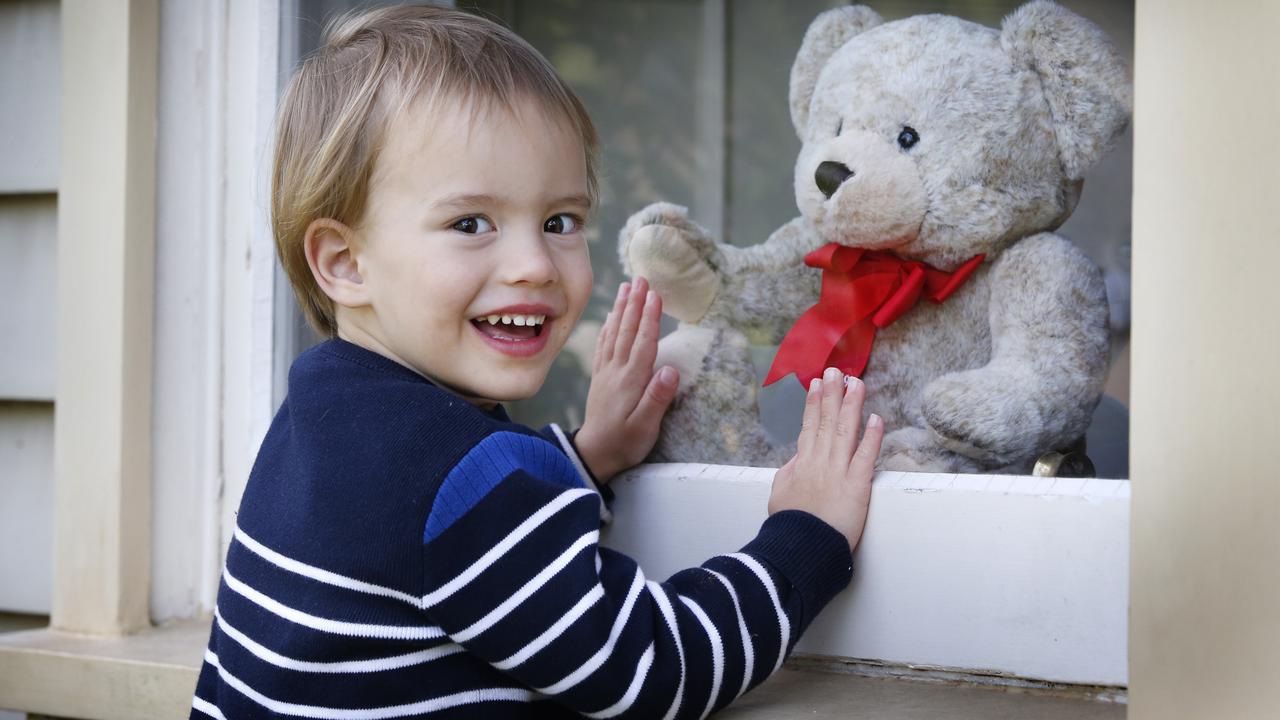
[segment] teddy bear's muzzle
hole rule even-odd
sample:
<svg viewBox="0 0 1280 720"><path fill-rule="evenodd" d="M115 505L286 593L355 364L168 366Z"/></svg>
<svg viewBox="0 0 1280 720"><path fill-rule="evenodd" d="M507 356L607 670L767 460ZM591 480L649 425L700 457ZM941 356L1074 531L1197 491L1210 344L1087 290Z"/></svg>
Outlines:
<svg viewBox="0 0 1280 720"><path fill-rule="evenodd" d="M818 165L815 175L815 183L824 196L829 199L833 195L843 182L856 173L842 163L830 161L824 161Z"/></svg>

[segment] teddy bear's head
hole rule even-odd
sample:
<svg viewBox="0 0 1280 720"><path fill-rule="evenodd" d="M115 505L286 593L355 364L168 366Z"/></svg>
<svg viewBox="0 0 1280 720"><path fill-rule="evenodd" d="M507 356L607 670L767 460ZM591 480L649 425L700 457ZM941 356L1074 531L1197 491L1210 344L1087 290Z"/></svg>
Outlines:
<svg viewBox="0 0 1280 720"><path fill-rule="evenodd" d="M866 6L844 7L821 14L810 26L792 70L790 100L793 121L803 145L796 164L795 189L798 207L824 240L854 247L889 250L949 270L980 252L991 256L1022 236L1058 227L1074 209L1084 174L1127 125L1132 100L1125 66L1104 34L1092 23L1047 0L1036 0L1010 14L999 31L950 16L926 15L885 23Z"/></svg>

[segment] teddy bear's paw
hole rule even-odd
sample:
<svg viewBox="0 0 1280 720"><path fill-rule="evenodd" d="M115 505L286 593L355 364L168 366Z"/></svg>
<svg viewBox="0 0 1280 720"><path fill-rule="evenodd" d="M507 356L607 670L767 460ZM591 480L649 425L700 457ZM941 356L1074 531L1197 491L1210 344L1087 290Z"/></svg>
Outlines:
<svg viewBox="0 0 1280 720"><path fill-rule="evenodd" d="M629 273L634 277L645 277L662 299L665 312L686 323L695 323L705 315L721 286L720 278L703 254L690 240L690 236L682 227L660 224L647 224L637 228L627 244L626 265Z"/></svg>
<svg viewBox="0 0 1280 720"><path fill-rule="evenodd" d="M929 427L938 437L940 444L952 451L987 465L997 465L1035 450L1038 429L1045 426L1037 404L1011 393L1009 389L1034 385L1034 380L1019 378L987 367L943 376L928 385L923 392L922 412Z"/></svg>
<svg viewBox="0 0 1280 720"><path fill-rule="evenodd" d="M909 427L893 431L884 437L880 456L876 469L889 471L943 473L976 472L981 470L978 463L950 451L940 445L935 434L928 429Z"/></svg>
<svg viewBox="0 0 1280 720"><path fill-rule="evenodd" d="M635 275L630 266L632 254L631 245L637 234L644 228L651 226L661 226L675 229L692 248L705 260L710 261L717 252L717 244L708 231L689 218L687 208L672 203L658 202L649 205L630 216L619 234L619 254L625 269L629 274Z"/></svg>
<svg viewBox="0 0 1280 720"><path fill-rule="evenodd" d="M930 469L929 459L937 454L938 447L931 433L922 428L908 427L895 430L885 435L882 441L880 454L877 464L878 469L898 471L922 472Z"/></svg>

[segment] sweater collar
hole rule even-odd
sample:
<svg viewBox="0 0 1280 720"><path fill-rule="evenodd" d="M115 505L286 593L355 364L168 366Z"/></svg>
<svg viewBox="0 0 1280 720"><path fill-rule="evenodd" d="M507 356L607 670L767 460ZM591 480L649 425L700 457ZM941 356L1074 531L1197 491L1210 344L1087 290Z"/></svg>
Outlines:
<svg viewBox="0 0 1280 720"><path fill-rule="evenodd" d="M438 388L443 392L450 392L417 372L393 360L368 349L337 337L321 342L317 349L342 359L376 371L389 373L409 381L423 383ZM478 410L500 421L509 422L510 418L502 405L497 403L491 410L475 406Z"/></svg>

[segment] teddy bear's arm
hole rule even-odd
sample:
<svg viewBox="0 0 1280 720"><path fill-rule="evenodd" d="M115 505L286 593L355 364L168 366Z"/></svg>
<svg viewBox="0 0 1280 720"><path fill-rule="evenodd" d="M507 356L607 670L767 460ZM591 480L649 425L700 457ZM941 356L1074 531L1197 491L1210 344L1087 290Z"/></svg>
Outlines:
<svg viewBox="0 0 1280 720"><path fill-rule="evenodd" d="M800 315L818 300L821 272L804 264L804 256L819 247L822 242L803 218L798 217L776 230L766 242L746 247L723 246L722 288L702 324L739 328L756 344L778 344Z"/></svg>
<svg viewBox="0 0 1280 720"><path fill-rule="evenodd" d="M804 265L804 257L822 243L803 218L795 218L771 234L765 242L743 248L715 241L706 230L689 219L686 208L667 203L655 203L632 215L620 233L619 248L625 271L631 276L644 275L663 298L666 312L679 320L707 327L729 327L742 331L758 344L777 344L799 315L817 300L821 273Z"/></svg>
<svg viewBox="0 0 1280 720"><path fill-rule="evenodd" d="M924 389L923 408L926 421L946 448L989 465L1025 463L1042 452L1070 444L1084 434L1106 378L1109 340L1105 288L1100 270L1076 247L1059 236L1044 233L1025 239L1003 253L990 271L992 359L987 366L941 376Z"/></svg>

